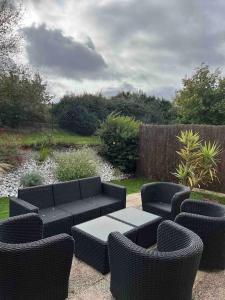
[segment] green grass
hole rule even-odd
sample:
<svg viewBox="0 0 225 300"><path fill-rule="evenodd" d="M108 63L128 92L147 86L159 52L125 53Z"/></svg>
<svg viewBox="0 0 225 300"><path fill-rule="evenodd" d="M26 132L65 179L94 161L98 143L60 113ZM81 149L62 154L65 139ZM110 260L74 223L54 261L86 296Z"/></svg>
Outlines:
<svg viewBox="0 0 225 300"><path fill-rule="evenodd" d="M0 219L4 219L8 218L9 214L9 201L7 197L4 197L0 198Z"/></svg>
<svg viewBox="0 0 225 300"><path fill-rule="evenodd" d="M98 145L100 144L100 140L98 136L82 136L75 134L59 130L54 130L52 136L53 144L56 146L66 146L87 145ZM24 147L32 147L30 148L40 147L43 143L43 142L47 140L49 135L51 134L51 131L44 131L46 132L25 133L21 133L7 132L8 136L13 139L17 139L20 145ZM4 142L4 133L1 137L1 141Z"/></svg>
<svg viewBox="0 0 225 300"><path fill-rule="evenodd" d="M142 185L146 183L150 182L150 180L142 178L128 178L130 179L114 180L112 182L126 187L127 189L127 194L135 193L140 192L141 188ZM198 192L195 191L191 193L191 198L193 199L197 199L201 200L202 199L206 199L210 200L217 201L220 203L225 205L225 194L220 195L220 196L210 191L208 191L204 193L204 191Z"/></svg>
<svg viewBox="0 0 225 300"><path fill-rule="evenodd" d="M214 192L210 193L207 190L207 193L201 192L196 192L196 191L191 193L191 198L194 199L200 199L198 200L206 199L218 202L225 205L225 198L225 194L223 194L224 196L217 196L219 195L212 193Z"/></svg>
<svg viewBox="0 0 225 300"><path fill-rule="evenodd" d="M144 178L128 178L130 179L114 180L112 181L113 183L121 185L126 187L127 189L127 194L130 194L140 192L141 186L144 184L149 182L150 181Z"/></svg>

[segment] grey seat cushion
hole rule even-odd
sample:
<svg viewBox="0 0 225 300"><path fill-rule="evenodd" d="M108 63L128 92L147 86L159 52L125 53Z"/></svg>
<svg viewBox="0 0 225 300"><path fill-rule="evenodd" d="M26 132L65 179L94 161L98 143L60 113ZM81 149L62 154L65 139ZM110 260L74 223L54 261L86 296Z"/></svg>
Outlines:
<svg viewBox="0 0 225 300"><path fill-rule="evenodd" d="M146 203L145 206L145 210L154 214L161 216L165 218L170 218L171 212L171 204L166 203L162 202L153 202L149 203Z"/></svg>
<svg viewBox="0 0 225 300"><path fill-rule="evenodd" d="M84 212L86 212L88 210L94 209L96 208L94 204L94 203L89 202L85 200L78 200L73 202L62 204L56 207L62 210L71 214L71 215L78 214Z"/></svg>
<svg viewBox="0 0 225 300"><path fill-rule="evenodd" d="M91 204L92 202L95 207L102 207L117 203L117 202L121 202L120 200L110 197L107 196L102 194L99 194L99 195L85 199L85 203L86 201Z"/></svg>
<svg viewBox="0 0 225 300"><path fill-rule="evenodd" d="M100 209L100 213L101 215L105 215L114 211L124 208L123 204L120 200L104 195L97 195L97 196L89 198L84 200L90 202L88 203L93 203L93 204L95 207Z"/></svg>
<svg viewBox="0 0 225 300"><path fill-rule="evenodd" d="M39 214L42 220L44 225L44 228L43 233L44 237L47 237L55 235L62 233L66 233L71 234L71 228L73 225L73 217L69 213L62 210L61 209L52 207L52 208L43 209L39 211Z"/></svg>
<svg viewBox="0 0 225 300"><path fill-rule="evenodd" d="M98 218L100 215L100 208L98 207L96 207L95 203L91 201L87 201L87 199L83 200L79 200L69 203L63 204L59 206L58 207L69 214L73 217L73 225L79 224L88 220L95 219L93 218Z"/></svg>
<svg viewBox="0 0 225 300"><path fill-rule="evenodd" d="M18 190L18 198L20 198L39 208L39 209L43 209L54 206L53 196L52 185L44 185L42 186L38 186L21 189Z"/></svg>
<svg viewBox="0 0 225 300"><path fill-rule="evenodd" d="M42 209L39 211L39 215L43 221L44 224L52 222L58 220L66 218L71 217L71 214L59 208L53 207L50 208Z"/></svg>
<svg viewBox="0 0 225 300"><path fill-rule="evenodd" d="M74 181L65 182L61 183L57 183L53 185L53 191L55 207L61 204L67 203L81 199L81 196L79 182L78 180L74 180Z"/></svg>

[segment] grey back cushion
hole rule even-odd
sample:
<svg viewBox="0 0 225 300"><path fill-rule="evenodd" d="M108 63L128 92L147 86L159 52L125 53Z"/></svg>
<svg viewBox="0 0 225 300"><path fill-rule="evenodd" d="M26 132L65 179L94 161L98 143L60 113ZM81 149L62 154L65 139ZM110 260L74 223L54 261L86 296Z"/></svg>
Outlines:
<svg viewBox="0 0 225 300"><path fill-rule="evenodd" d="M101 185L101 181L100 177L92 177L90 178L80 179L79 182L80 184L81 196L84 200L86 198L95 196L101 193L102 190Z"/></svg>
<svg viewBox="0 0 225 300"><path fill-rule="evenodd" d="M41 209L42 209L54 206L53 195L52 189L52 185L45 185L43 186L38 186L21 189L18 190L18 197Z"/></svg>
<svg viewBox="0 0 225 300"><path fill-rule="evenodd" d="M53 185L53 191L55 206L62 204L68 203L74 201L81 199L80 187L78 179L73 181L58 183Z"/></svg>

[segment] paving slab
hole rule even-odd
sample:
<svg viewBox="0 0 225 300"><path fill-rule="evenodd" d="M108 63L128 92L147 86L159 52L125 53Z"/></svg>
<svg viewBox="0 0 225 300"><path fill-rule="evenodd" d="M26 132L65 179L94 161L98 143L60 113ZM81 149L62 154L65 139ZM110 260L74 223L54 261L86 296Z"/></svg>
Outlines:
<svg viewBox="0 0 225 300"><path fill-rule="evenodd" d="M94 269L86 264L80 261L74 257L70 276L69 289L69 295L68 300L114 300L110 292L110 274L104 275L98 272ZM193 300L225 300L225 271L215 272L203 272L199 271L197 274L193 290ZM128 195L127 200L127 207L132 207L141 208L141 196L139 192L134 194ZM215 256L216 254L216 247L215 249Z"/></svg>

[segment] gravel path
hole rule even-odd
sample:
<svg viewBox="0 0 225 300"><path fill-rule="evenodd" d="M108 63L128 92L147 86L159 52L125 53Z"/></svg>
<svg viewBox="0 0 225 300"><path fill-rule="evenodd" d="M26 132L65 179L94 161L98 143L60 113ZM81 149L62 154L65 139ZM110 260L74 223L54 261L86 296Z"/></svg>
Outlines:
<svg viewBox="0 0 225 300"><path fill-rule="evenodd" d="M23 153L24 157L24 161L17 169L10 172L0 178L0 197L5 196L9 196L7 195L13 196L17 195L17 191L20 186L20 180L21 176L22 176L28 172L34 171L38 171L44 180L44 184L49 184L57 182L57 180L54 175L54 171L56 167L56 164L53 158L55 154L60 153L57 151L54 152L52 157L50 157L42 163L38 163L37 159L37 152L31 151L27 151ZM100 157L96 155L96 159L98 160L98 166L97 170L98 174L104 181L108 181L125 177L125 176L117 170L109 163L105 161ZM67 150L68 152L73 150Z"/></svg>

